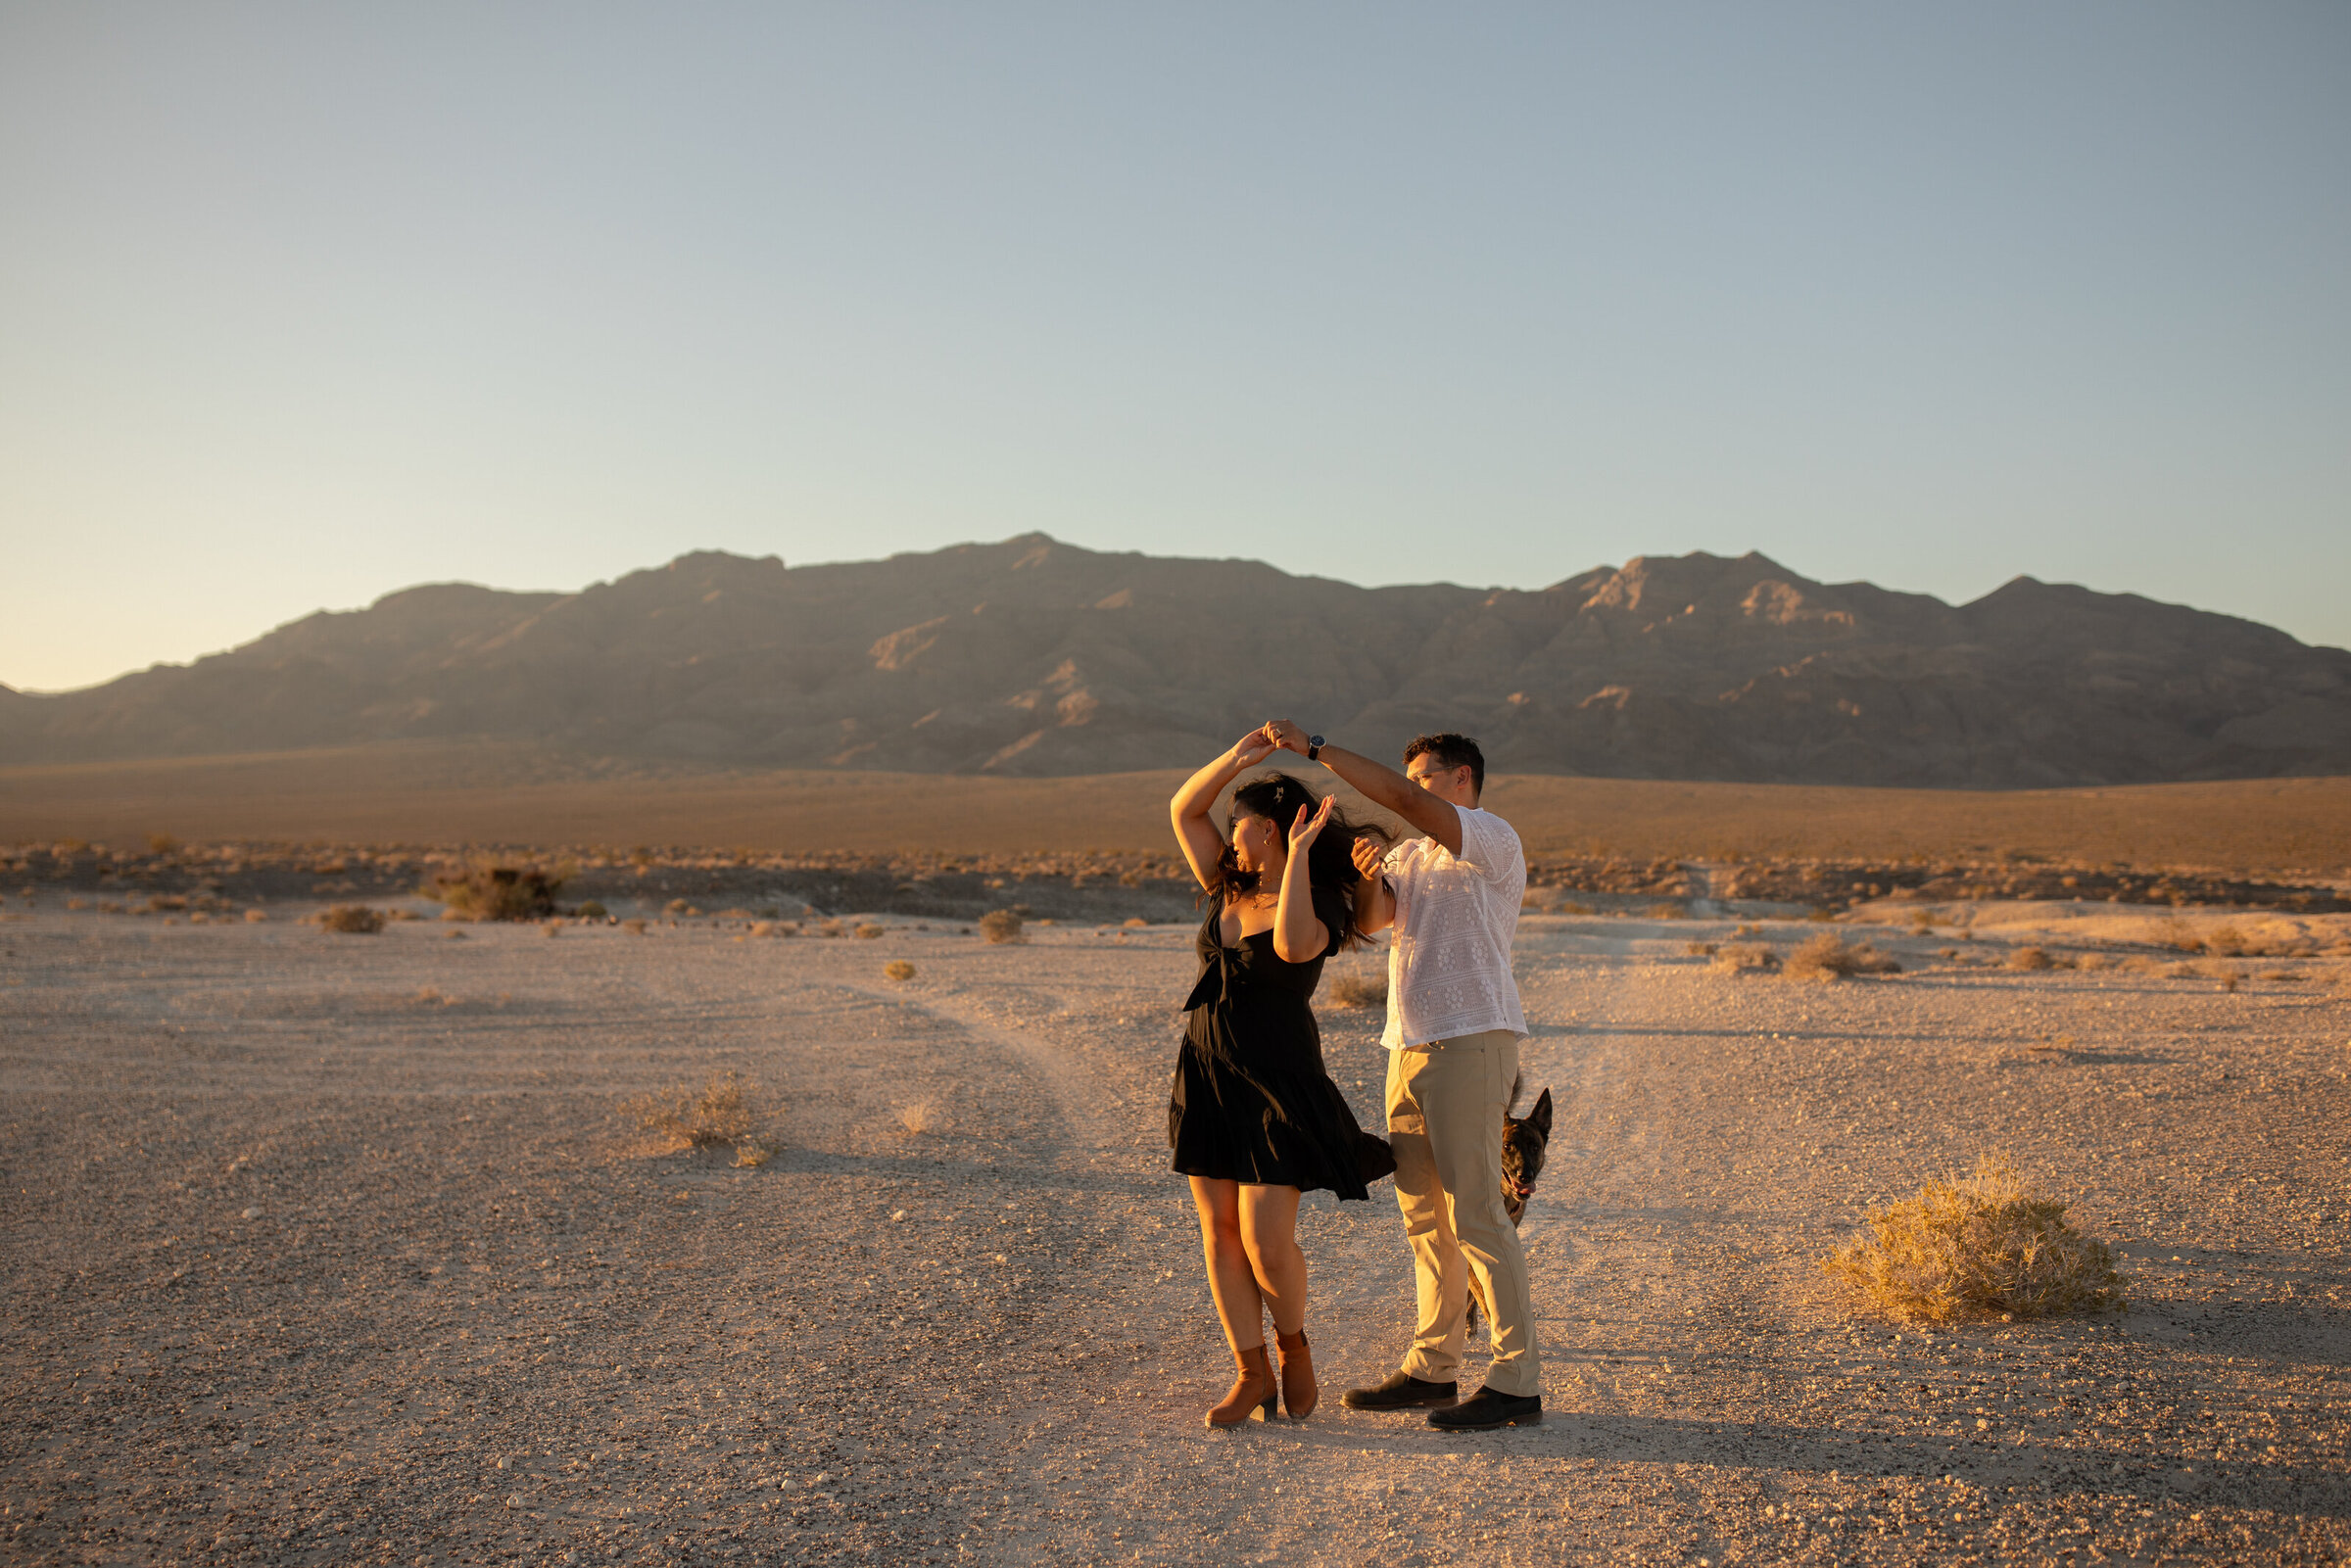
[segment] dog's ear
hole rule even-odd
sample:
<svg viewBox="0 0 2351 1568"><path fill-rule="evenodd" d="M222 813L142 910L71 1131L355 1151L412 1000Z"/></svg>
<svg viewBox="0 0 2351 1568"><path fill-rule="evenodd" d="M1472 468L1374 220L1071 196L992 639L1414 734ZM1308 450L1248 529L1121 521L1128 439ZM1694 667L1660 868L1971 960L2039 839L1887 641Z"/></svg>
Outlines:
<svg viewBox="0 0 2351 1568"><path fill-rule="evenodd" d="M1533 1108L1524 1119L1533 1126L1547 1139L1551 1130L1553 1118L1553 1105L1551 1092L1548 1085L1542 1092Z"/></svg>
<svg viewBox="0 0 2351 1568"><path fill-rule="evenodd" d="M1515 1107L1522 1093L1523 1073L1514 1074L1506 1106L1505 1114L1508 1118Z"/></svg>

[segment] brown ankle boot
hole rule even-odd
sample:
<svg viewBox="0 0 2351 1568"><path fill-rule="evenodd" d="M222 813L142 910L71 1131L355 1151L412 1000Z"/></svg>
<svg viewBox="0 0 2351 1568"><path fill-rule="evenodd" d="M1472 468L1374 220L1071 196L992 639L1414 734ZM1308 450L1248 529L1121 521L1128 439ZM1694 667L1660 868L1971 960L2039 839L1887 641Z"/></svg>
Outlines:
<svg viewBox="0 0 2351 1568"><path fill-rule="evenodd" d="M1276 1338L1279 1354L1283 1403L1286 1412L1292 1420L1303 1420L1312 1414L1319 1402L1319 1387L1312 1362L1310 1346L1303 1328L1294 1334L1276 1332Z"/></svg>
<svg viewBox="0 0 2351 1568"><path fill-rule="evenodd" d="M1253 1410L1262 1406L1266 1418L1273 1417L1279 1395L1276 1381L1268 1360L1264 1345L1260 1345L1234 1352L1239 1373L1236 1383L1223 1401L1206 1413L1206 1423L1212 1427L1229 1428L1244 1424Z"/></svg>

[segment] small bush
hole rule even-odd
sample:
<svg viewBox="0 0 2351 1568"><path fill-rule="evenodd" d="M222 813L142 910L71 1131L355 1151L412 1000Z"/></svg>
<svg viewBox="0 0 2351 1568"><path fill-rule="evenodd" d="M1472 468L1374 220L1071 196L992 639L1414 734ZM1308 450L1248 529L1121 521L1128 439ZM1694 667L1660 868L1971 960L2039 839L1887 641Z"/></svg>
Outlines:
<svg viewBox="0 0 2351 1568"><path fill-rule="evenodd" d="M818 927L817 934L823 938L838 938L845 934L842 923L838 920L827 920Z"/></svg>
<svg viewBox="0 0 2351 1568"><path fill-rule="evenodd" d="M624 1103L623 1110L643 1131L661 1133L696 1148L741 1144L751 1136L756 1117L755 1104L760 1092L758 1086L730 1069L713 1074L700 1085L683 1084L665 1092L642 1096Z"/></svg>
<svg viewBox="0 0 2351 1568"><path fill-rule="evenodd" d="M919 1136L943 1132L947 1129L948 1119L936 1102L925 1099L900 1106L895 1113L901 1126L907 1133Z"/></svg>
<svg viewBox="0 0 2351 1568"><path fill-rule="evenodd" d="M1384 1006L1389 996L1389 979L1385 969L1347 972L1335 977L1330 987L1330 999L1334 1005L1351 1008Z"/></svg>
<svg viewBox="0 0 2351 1568"><path fill-rule="evenodd" d="M1869 1212L1865 1228L1822 1262L1823 1269L1854 1285L1874 1307L1897 1317L1941 1323L1967 1316L2039 1317L2055 1313L2121 1308L2124 1283L2106 1244L2081 1235L2064 1220L2065 1206L2030 1193L2006 1159L1987 1155L1971 1176L1951 1181L1928 1181L1914 1197Z"/></svg>
<svg viewBox="0 0 2351 1568"><path fill-rule="evenodd" d="M1781 961L1776 951L1763 943L1729 943L1721 946L1715 953L1710 967L1715 973L1732 974L1771 973L1779 969Z"/></svg>
<svg viewBox="0 0 2351 1568"><path fill-rule="evenodd" d="M2026 946L2014 950L2008 955L2004 967L2013 971L2032 972L2047 971L2056 967L2056 961L2043 949L2037 946Z"/></svg>
<svg viewBox="0 0 2351 1568"><path fill-rule="evenodd" d="M1687 906L1675 903L1658 903L1650 906L1646 912L1647 918L1658 920L1675 920L1688 918Z"/></svg>
<svg viewBox="0 0 2351 1568"><path fill-rule="evenodd" d="M1713 942L1694 940L1686 944L1685 952L1691 956L1710 957L1718 951L1719 944Z"/></svg>
<svg viewBox="0 0 2351 1568"><path fill-rule="evenodd" d="M386 923L382 912L363 906L335 906L325 911L318 917L320 925L329 931L344 933L368 934L379 932Z"/></svg>
<svg viewBox="0 0 2351 1568"><path fill-rule="evenodd" d="M266 911L257 908L248 908L244 913L243 918L246 922L256 924L264 923L269 919Z"/></svg>
<svg viewBox="0 0 2351 1568"><path fill-rule="evenodd" d="M600 901L590 900L582 903L575 909L575 914L582 918L592 920L603 920L608 918L608 911Z"/></svg>
<svg viewBox="0 0 2351 1568"><path fill-rule="evenodd" d="M1865 942L1850 945L1834 932L1821 932L1800 945L1787 962L1784 973L1788 978L1828 982L1858 974L1881 974L1900 973L1898 962Z"/></svg>
<svg viewBox="0 0 2351 1568"><path fill-rule="evenodd" d="M883 971L888 978L900 981L909 980L915 976L916 969L912 963L904 960L890 962Z"/></svg>
<svg viewBox="0 0 2351 1568"><path fill-rule="evenodd" d="M1012 909L998 909L984 914L978 923L979 928L987 941L992 944L1012 943L1022 941L1023 917Z"/></svg>
<svg viewBox="0 0 2351 1568"><path fill-rule="evenodd" d="M1149 921L1139 917L1130 917L1122 923L1123 928L1143 928L1149 926Z"/></svg>
<svg viewBox="0 0 2351 1568"><path fill-rule="evenodd" d="M478 921L537 921L555 913L555 895L563 879L560 876L536 868L496 865L475 867L461 873L438 874L425 894L445 905L445 918Z"/></svg>
<svg viewBox="0 0 2351 1568"><path fill-rule="evenodd" d="M632 934L644 935L648 927L648 922L641 918L632 918L621 923L622 928Z"/></svg>
<svg viewBox="0 0 2351 1568"><path fill-rule="evenodd" d="M861 939L875 939L887 935L887 927L877 924L860 924L854 929L854 937Z"/></svg>

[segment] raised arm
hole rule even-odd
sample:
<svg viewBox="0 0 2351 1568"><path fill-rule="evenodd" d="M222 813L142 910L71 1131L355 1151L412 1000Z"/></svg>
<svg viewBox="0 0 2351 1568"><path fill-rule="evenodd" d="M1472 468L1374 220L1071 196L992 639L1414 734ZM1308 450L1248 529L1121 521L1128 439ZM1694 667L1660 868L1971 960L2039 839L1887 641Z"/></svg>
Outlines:
<svg viewBox="0 0 2351 1568"><path fill-rule="evenodd" d="M1287 854L1278 898L1273 934L1274 952L1285 963L1304 963L1323 954L1334 937L1314 910L1310 862L1312 845L1331 818L1336 795L1326 796L1312 813L1302 804L1288 830Z"/></svg>
<svg viewBox="0 0 2351 1568"><path fill-rule="evenodd" d="M1273 740L1261 731L1253 731L1190 777L1171 799L1171 817L1175 832L1197 880L1206 890L1216 888L1216 870L1226 848L1225 840L1209 816L1220 793L1239 775L1276 750Z"/></svg>
<svg viewBox="0 0 2351 1568"><path fill-rule="evenodd" d="M1319 749L1316 759L1375 804L1393 813L1442 845L1449 853L1459 855L1463 846L1461 820L1454 804L1417 785L1394 769L1335 745L1325 744ZM1278 719L1264 727L1263 734L1275 744L1303 755L1310 749L1310 736L1293 722Z"/></svg>
<svg viewBox="0 0 2351 1568"><path fill-rule="evenodd" d="M1384 877L1385 848L1374 838L1363 835L1351 845L1351 856L1362 879L1355 890L1356 925L1366 934L1385 929L1393 923L1395 908L1394 895Z"/></svg>

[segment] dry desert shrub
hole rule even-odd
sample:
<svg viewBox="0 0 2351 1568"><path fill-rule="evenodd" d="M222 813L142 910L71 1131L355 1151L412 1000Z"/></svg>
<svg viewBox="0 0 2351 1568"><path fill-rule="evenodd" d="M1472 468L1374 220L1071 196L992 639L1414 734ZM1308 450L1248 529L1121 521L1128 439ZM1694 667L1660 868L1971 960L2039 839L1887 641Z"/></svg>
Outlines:
<svg viewBox="0 0 2351 1568"><path fill-rule="evenodd" d="M1835 932L1821 932L1802 943L1787 960L1784 973L1787 978L1828 982L1858 974L1884 974L1900 973L1900 965L1891 956L1880 951L1867 942L1847 943Z"/></svg>
<svg viewBox="0 0 2351 1568"><path fill-rule="evenodd" d="M2028 946L2015 949L2006 958L2005 967L2011 970L2030 972L2047 971L2056 967L2056 961L2042 948L2036 946Z"/></svg>
<svg viewBox="0 0 2351 1568"><path fill-rule="evenodd" d="M916 969L912 963L904 960L892 961L883 970L887 977L900 981L909 980L915 976Z"/></svg>
<svg viewBox="0 0 2351 1568"><path fill-rule="evenodd" d="M1647 918L1658 920L1676 920L1688 918L1689 912L1686 906L1675 903L1657 903L1650 906L1645 913Z"/></svg>
<svg viewBox="0 0 2351 1568"><path fill-rule="evenodd" d="M1146 919L1139 917L1131 917L1125 920L1122 924L1122 928L1147 928L1150 923Z"/></svg>
<svg viewBox="0 0 2351 1568"><path fill-rule="evenodd" d="M1014 943L1022 940L1023 917L1011 909L998 909L986 913L978 921L979 929L990 944Z"/></svg>
<svg viewBox="0 0 2351 1568"><path fill-rule="evenodd" d="M2077 1232L2064 1218L2066 1206L2028 1191L2012 1164L2002 1156L1985 1156L1972 1175L1949 1181L1929 1180L1915 1196L1869 1212L1865 1229L1822 1261L1823 1269L1854 1285L1874 1307L1896 1317L1939 1323L1965 1317L2026 1318L2122 1307L2125 1284L2105 1244Z"/></svg>
<svg viewBox="0 0 2351 1568"><path fill-rule="evenodd" d="M947 1117L936 1101L925 1099L903 1104L897 1108L895 1114L900 1125L907 1133L918 1136L944 1133L949 1124Z"/></svg>
<svg viewBox="0 0 2351 1568"><path fill-rule="evenodd" d="M842 924L838 920L827 920L820 925L817 930L819 936L825 938L840 938L843 933Z"/></svg>
<svg viewBox="0 0 2351 1568"><path fill-rule="evenodd" d="M249 908L244 911L243 919L248 923L257 924L264 923L269 919L266 911L257 908Z"/></svg>
<svg viewBox="0 0 2351 1568"><path fill-rule="evenodd" d="M714 1073L699 1085L690 1083L626 1101L621 1109L645 1131L663 1134L680 1143L697 1148L734 1145L740 1157L746 1146L753 1146L753 1131L760 1115L760 1086L732 1069ZM765 1154L750 1164L764 1163Z"/></svg>
<svg viewBox="0 0 2351 1568"><path fill-rule="evenodd" d="M887 935L887 927L877 924L859 924L854 929L854 937L861 939L874 939Z"/></svg>
<svg viewBox="0 0 2351 1568"><path fill-rule="evenodd" d="M335 906L323 912L318 918L319 923L326 930L340 933L370 934L379 932L385 925L385 917L382 912L363 906Z"/></svg>
<svg viewBox="0 0 2351 1568"><path fill-rule="evenodd" d="M1721 945L1714 954L1710 969L1715 973L1731 974L1771 973L1782 966L1776 950L1763 943L1735 943Z"/></svg>
<svg viewBox="0 0 2351 1568"><path fill-rule="evenodd" d="M600 921L608 918L608 910L598 900L589 900L579 904L574 913L583 919Z"/></svg>
<svg viewBox="0 0 2351 1568"><path fill-rule="evenodd" d="M424 894L444 904L444 918L477 921L538 921L555 913L555 894L564 879L562 875L534 867L482 864L460 873L439 873Z"/></svg>
<svg viewBox="0 0 2351 1568"><path fill-rule="evenodd" d="M1385 969L1375 970L1352 970L1334 976L1328 995L1332 1005L1349 1008L1385 1006L1389 992L1389 980Z"/></svg>
<svg viewBox="0 0 2351 1568"><path fill-rule="evenodd" d="M648 928L648 922L641 918L632 918L621 922L621 927L632 934L643 936Z"/></svg>

